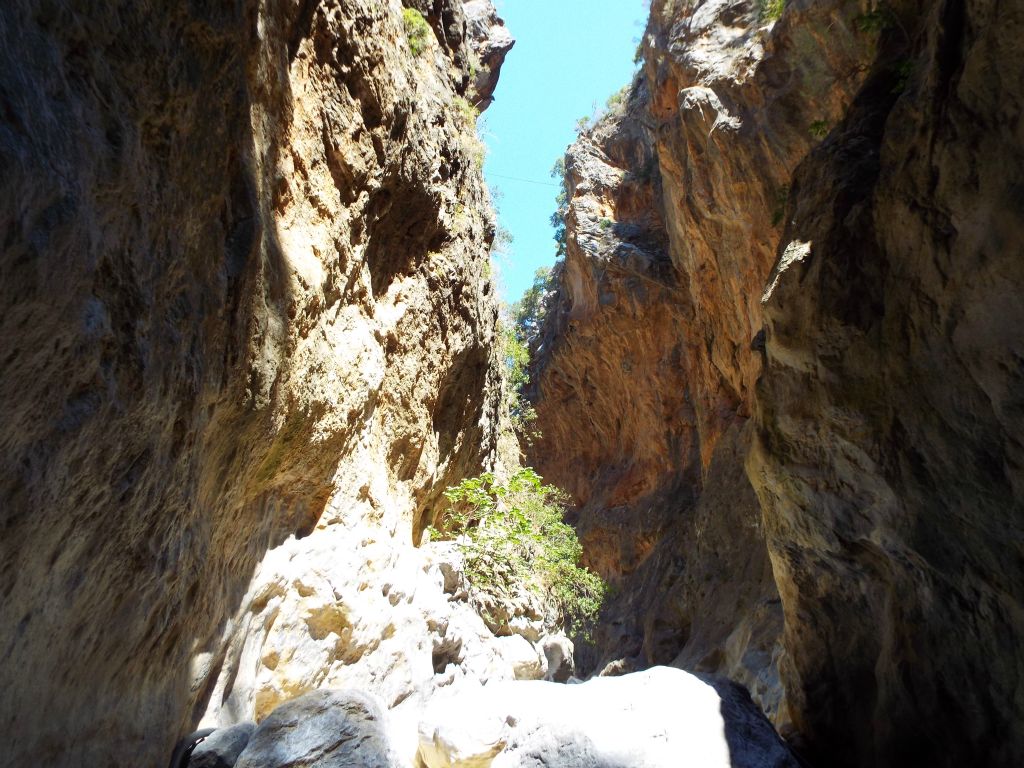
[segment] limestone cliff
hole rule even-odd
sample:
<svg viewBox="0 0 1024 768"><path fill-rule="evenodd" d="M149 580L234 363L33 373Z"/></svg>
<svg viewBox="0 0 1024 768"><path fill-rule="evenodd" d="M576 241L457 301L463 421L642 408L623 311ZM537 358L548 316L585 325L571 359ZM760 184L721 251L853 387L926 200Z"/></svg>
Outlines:
<svg viewBox="0 0 1024 768"><path fill-rule="evenodd" d="M1018 765L1024 761L1024 537L1024 301L1024 218L1020 182L1024 174L1024 55L1019 44L1024 8L1019 4L910 2L888 5L868 77L853 103L795 174L777 261L763 298L767 328L765 370L758 389L757 442L749 471L762 503L777 580L786 611L787 689L808 754L835 766Z"/></svg>
<svg viewBox="0 0 1024 768"><path fill-rule="evenodd" d="M580 660L610 673L671 662L698 671L726 673L750 686L769 712L777 710L780 694L771 664L782 619L764 545L756 498L743 476L742 463L749 432L738 418L716 427L724 447L703 467L694 381L691 377L693 314L684 277L673 263L662 203L663 192L655 136L649 119L650 99L647 81L638 77L627 101L569 149L566 159L567 209L567 257L554 274L558 289L548 301L546 319L535 349L533 389L541 435L530 449L530 459L547 478L568 490L574 502L576 523L588 563L617 586L596 634L596 649Z"/></svg>
<svg viewBox="0 0 1024 768"><path fill-rule="evenodd" d="M91 765L163 763L177 734L191 728L205 709L224 720L251 716L258 702L341 672L341 661L368 652L352 629L368 618L322 605L325 567L354 593L381 582L342 565L391 562L412 546L440 489L491 461L500 396L498 364L492 344L497 311L486 262L494 228L469 111L456 98L486 105L511 38L485 35L502 29L489 3L448 0L422 4L430 29L414 55L397 1L278 0L231 3L126 2L82 3L11 1L0 9L0 219L4 236L0 272L3 365L0 371L0 681L6 764ZM239 657L250 636L272 637L279 614L308 636L305 676L271 655ZM287 559L306 562L305 579L276 576ZM430 635L421 631L428 671L432 675ZM384 602L407 599L397 583Z"/></svg>
<svg viewBox="0 0 1024 768"><path fill-rule="evenodd" d="M771 265L790 173L814 143L809 115L836 114L849 104L872 46L850 32L823 34L842 14L830 4L795 4L778 25L764 19L758 3L713 1L690 5L655 1L643 43L644 65L632 87L625 115L611 114L569 150L566 163L570 178L569 249L534 374L539 429L546 435L530 457L551 481L568 485L576 497L589 562L623 583L598 649L602 664L622 658L613 668L673 661L688 668L725 673L747 684L780 725L787 721L775 672L781 617L756 497L743 475L760 360L754 341L762 325L760 298Z"/></svg>
<svg viewBox="0 0 1024 768"><path fill-rule="evenodd" d="M1022 324L1020 239L1024 212L1017 191L1024 153L1018 7L952 2L654 1L643 45L644 62L625 112L607 118L568 150L569 244L537 352L532 394L544 434L530 458L549 480L569 486L590 561L618 580L621 591L598 638L599 659L625 657L607 671L673 659L681 666L725 673L746 683L810 759L821 765L1016 765L1024 754L1020 695L1024 589L1020 543ZM784 618L780 652L771 658L771 607L776 588Z"/></svg>

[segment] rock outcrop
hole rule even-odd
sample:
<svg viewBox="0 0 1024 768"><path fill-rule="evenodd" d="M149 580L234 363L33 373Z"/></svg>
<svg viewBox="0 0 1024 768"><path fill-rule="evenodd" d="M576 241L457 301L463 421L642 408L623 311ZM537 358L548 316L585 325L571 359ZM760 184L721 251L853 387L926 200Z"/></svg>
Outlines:
<svg viewBox="0 0 1024 768"><path fill-rule="evenodd" d="M784 105L794 89L803 91L801 109L817 110L848 102L857 83L845 76L858 47L831 54L806 73L808 45L825 46L824 40L771 38L771 24L760 25L756 4L708 2L691 14L670 3L654 3L645 40L646 65L630 89L626 104L580 138L567 154L568 252L537 352L533 392L542 437L529 458L550 481L567 487L575 500L588 562L620 585L620 598L613 603L599 635L596 664L611 671L667 662L741 679L780 724L782 692L774 671L782 616L767 557L757 500L743 473L759 356L752 343L761 326L759 300L777 236L765 201L776 201L798 159L814 144L803 115ZM829 10L806 9L805 25L828 24ZM753 140L778 122L779 134L772 143Z"/></svg>
<svg viewBox="0 0 1024 768"><path fill-rule="evenodd" d="M542 432L531 460L545 476L573 494L588 560L618 580L622 591L599 634L599 660L625 649L608 673L672 659L685 668L715 668L743 682L816 765L1016 765L1024 756L1021 686L1024 586L1021 552L1022 290L1020 177L1023 161L1021 51L1013 41L1023 22L1021 9L955 2L654 2L643 44L644 65L625 108L582 136L566 155L569 181L568 252L541 337L532 390ZM772 596L776 589L784 617L781 652L773 648ZM752 622L765 630L759 643L748 629Z"/></svg>
<svg viewBox="0 0 1024 768"><path fill-rule="evenodd" d="M301 606L306 580L274 581L278 560L311 556L329 539L339 565L368 538L389 543L392 559L411 551L441 490L491 461L500 401L499 363L492 345L497 310L486 261L494 230L473 125L455 99L486 103L509 40L489 41L456 0L429 3L431 33L414 56L398 2L306 0L217 4L165 2L46 3L12 0L0 12L0 230L0 332L5 341L0 379L0 688L6 765L108 765L131 753L139 764L163 764L177 735L191 730L199 716L301 678L283 659L265 682L258 662L243 670L234 655L250 631L275 638L274 616L253 606L252 580L268 579L278 591L261 597L295 605L311 641L345 626L346 617L318 605L320 580ZM353 654L355 639L335 634L335 658ZM500 28L485 3L483 30ZM249 703L223 721L250 719ZM330 578L359 578L355 569Z"/></svg>
<svg viewBox="0 0 1024 768"><path fill-rule="evenodd" d="M264 718L285 703L306 692L326 688L362 690L380 699L387 708L398 708L402 717L414 719L433 690L467 678L480 684L492 681L541 678L546 672L545 644L554 640L546 637L535 643L516 633L496 638L467 597L464 576L447 542L414 549L371 524L357 527L329 526L305 539L291 539L267 553L237 613L225 630L226 646L217 666L202 725L223 726L247 717Z"/></svg>

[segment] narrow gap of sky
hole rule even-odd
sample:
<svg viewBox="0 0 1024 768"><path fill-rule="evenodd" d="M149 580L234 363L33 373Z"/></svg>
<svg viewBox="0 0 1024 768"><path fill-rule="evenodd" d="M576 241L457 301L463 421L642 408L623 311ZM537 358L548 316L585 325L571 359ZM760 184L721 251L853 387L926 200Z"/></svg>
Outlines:
<svg viewBox="0 0 1024 768"><path fill-rule="evenodd" d="M633 58L646 21L647 10L645 0L497 0L496 7L516 41L503 66L494 101L480 120L480 132L489 149L484 173L492 190L499 190L495 200L500 222L514 237L507 254L498 255L499 287L508 302L516 301L530 284L538 267L553 265L556 249L549 220L555 209L558 182L549 175L551 167L575 138L575 121L604 107L607 98L630 81L635 70Z"/></svg>

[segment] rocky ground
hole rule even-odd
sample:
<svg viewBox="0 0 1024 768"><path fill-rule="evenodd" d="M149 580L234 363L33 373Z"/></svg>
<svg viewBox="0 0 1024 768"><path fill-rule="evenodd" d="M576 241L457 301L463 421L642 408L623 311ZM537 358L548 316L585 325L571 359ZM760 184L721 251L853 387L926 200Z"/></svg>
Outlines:
<svg viewBox="0 0 1024 768"><path fill-rule="evenodd" d="M287 701L256 726L246 724L219 731L198 745L188 764L194 768L214 765L241 768L277 768L310 764L325 768L375 767L394 768L415 764L427 768L512 768L523 766L630 768L667 768L684 764L712 768L796 768L800 765L740 686L713 686L680 670L657 667L621 677L605 677L570 685L542 681L493 683L483 686L469 679L439 691L429 699L413 729L377 698L360 690L317 690ZM405 739L415 736L410 753Z"/></svg>

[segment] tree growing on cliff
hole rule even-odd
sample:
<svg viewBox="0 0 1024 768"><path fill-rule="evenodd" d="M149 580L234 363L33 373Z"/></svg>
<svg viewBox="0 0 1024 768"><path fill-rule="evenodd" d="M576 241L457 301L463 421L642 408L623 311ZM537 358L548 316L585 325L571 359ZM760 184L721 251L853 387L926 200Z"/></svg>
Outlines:
<svg viewBox="0 0 1024 768"><path fill-rule="evenodd" d="M520 299L508 308L508 319L501 327L502 355L505 363L508 395L506 406L513 429L521 442L530 444L540 436L535 426L537 415L531 403L525 396L523 391L529 379L530 350L538 336L546 313L547 303L552 290L552 269L541 267L535 273L533 282Z"/></svg>
<svg viewBox="0 0 1024 768"><path fill-rule="evenodd" d="M556 211L551 215L550 223L554 230L554 239L557 245L556 254L556 259L564 257L567 252L567 239L565 217L568 210L568 199L566 171L564 158L558 158L553 165L550 172L551 177L557 179L561 183L561 188L555 199L556 205Z"/></svg>
<svg viewBox="0 0 1024 768"><path fill-rule="evenodd" d="M529 346L537 336L546 313L547 300L552 290L552 270L546 267L542 267L535 271L533 282L520 299L512 305L510 309L517 337L522 344Z"/></svg>

